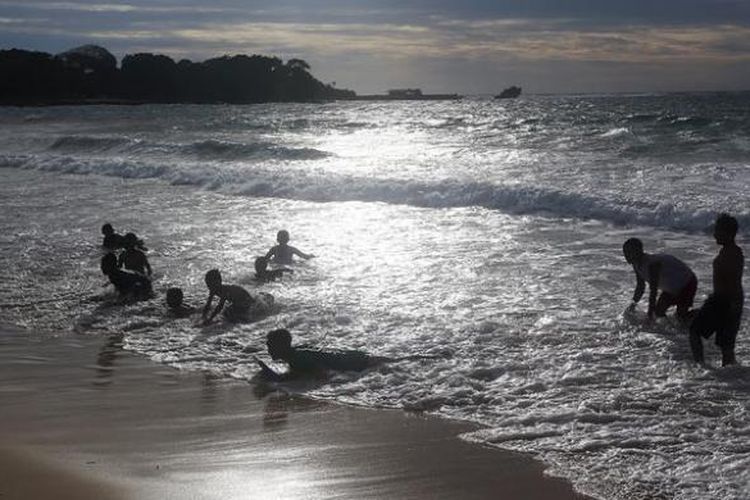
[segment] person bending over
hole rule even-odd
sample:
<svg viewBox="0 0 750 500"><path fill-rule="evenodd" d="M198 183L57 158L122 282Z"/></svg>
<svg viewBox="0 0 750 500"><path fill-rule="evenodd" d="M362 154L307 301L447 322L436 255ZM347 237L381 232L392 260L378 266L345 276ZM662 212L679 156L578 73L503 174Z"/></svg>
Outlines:
<svg viewBox="0 0 750 500"><path fill-rule="evenodd" d="M641 298L645 289L645 284L649 283L649 300L647 313L649 318L665 316L668 308L674 305L677 307L676 314L680 319L687 320L697 289L697 279L692 270L681 260L671 255L665 254L649 254L644 252L641 240L634 238L630 238L623 244L623 253L627 262L632 265L636 278L636 287L634 292L630 309L634 308ZM662 291L661 295L657 298L658 290Z"/></svg>
<svg viewBox="0 0 750 500"><path fill-rule="evenodd" d="M735 342L740 325L744 299L744 293L742 285L742 277L744 266L744 254L735 241L738 225L737 220L727 214L719 214L714 227L714 237L718 245L722 247L713 262L713 292L699 310L691 325L690 332L690 342L693 358L698 363L704 364L702 338L707 338L716 333L715 342L722 352L722 366L735 364Z"/></svg>
<svg viewBox="0 0 750 500"><path fill-rule="evenodd" d="M293 263L293 256L296 255L304 259L309 259L314 257L314 255L304 253L292 246L288 245L290 238L289 232L286 230L280 230L277 234L277 240L278 244L272 247L264 257L278 264L289 265Z"/></svg>
<svg viewBox="0 0 750 500"><path fill-rule="evenodd" d="M254 300L250 294L242 287L235 285L223 285L221 274L216 268L207 272L205 276L205 281L209 291L209 296L203 309L202 316L204 324L209 324L222 309L227 301L229 302L225 315L229 320L234 322L245 321L249 320L250 310ZM219 297L219 302L215 309L209 314L214 296Z"/></svg>
<svg viewBox="0 0 750 500"><path fill-rule="evenodd" d="M117 265L117 259L113 253L108 253L102 257L100 266L103 274L107 275L110 281L121 296L131 295L137 299L142 299L152 297L152 290L151 281L146 277L141 275L120 270Z"/></svg>
<svg viewBox="0 0 750 500"><path fill-rule="evenodd" d="M134 233L127 233L124 237L124 243L125 249L120 255L118 261L118 267L124 268L150 277L152 274L152 269L144 252L139 247L139 241L137 237Z"/></svg>

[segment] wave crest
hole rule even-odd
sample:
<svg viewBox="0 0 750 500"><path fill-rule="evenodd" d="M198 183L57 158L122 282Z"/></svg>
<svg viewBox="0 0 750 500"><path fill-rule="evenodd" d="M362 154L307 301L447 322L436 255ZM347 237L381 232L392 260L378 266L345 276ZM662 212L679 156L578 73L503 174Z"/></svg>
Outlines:
<svg viewBox="0 0 750 500"><path fill-rule="evenodd" d="M532 186L483 182L463 182L456 180L430 181L405 181L397 179L378 179L331 175L323 176L306 174L298 170L288 172L249 167L225 171L211 166L138 162L125 159L96 160L54 156L0 156L0 166L77 174L94 174L128 178L153 178L179 185L187 185L239 195L282 198L318 202L339 202L348 201L379 202L429 208L450 208L479 207L517 214L535 214L566 218L594 219L622 225L630 224L690 231L707 231L716 215L715 209L678 206L667 201L663 202L612 198L596 195ZM743 227L750 224L750 213L735 214Z"/></svg>
<svg viewBox="0 0 750 500"><path fill-rule="evenodd" d="M311 148L298 148L283 146L270 142L260 142L242 143L210 139L184 144L168 144L128 138L90 136L83 135L79 136L63 136L58 138L48 147L48 151L54 153L93 155L107 153L115 153L129 155L139 153L162 155L166 153L189 158L199 158L205 160L215 160L270 159L284 161L298 161L322 159L331 156L331 153Z"/></svg>

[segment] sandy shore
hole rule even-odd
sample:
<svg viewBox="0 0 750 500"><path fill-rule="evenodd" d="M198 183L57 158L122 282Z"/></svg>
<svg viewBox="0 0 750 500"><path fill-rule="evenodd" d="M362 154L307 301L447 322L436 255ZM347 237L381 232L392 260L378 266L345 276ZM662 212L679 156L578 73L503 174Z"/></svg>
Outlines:
<svg viewBox="0 0 750 500"><path fill-rule="evenodd" d="M526 456L462 442L457 436L474 428L470 425L406 414L400 411L367 410L309 400L243 382L215 378L206 374L182 373L121 350L119 339L76 336L58 338L20 332L4 327L0 332L0 499L58 498L95 499L120 498L146 499L319 498L473 498L581 500L565 481L544 476L542 465Z"/></svg>

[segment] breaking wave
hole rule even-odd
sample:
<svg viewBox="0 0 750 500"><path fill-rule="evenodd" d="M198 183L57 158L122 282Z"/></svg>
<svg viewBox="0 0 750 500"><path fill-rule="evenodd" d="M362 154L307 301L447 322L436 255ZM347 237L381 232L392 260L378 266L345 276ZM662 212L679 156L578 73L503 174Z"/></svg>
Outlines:
<svg viewBox="0 0 750 500"><path fill-rule="evenodd" d="M48 151L55 153L86 155L118 153L124 155L140 153L162 154L167 153L175 156L215 160L268 159L295 161L321 159L332 155L329 153L311 148L298 148L283 146L270 142L261 142L241 143L211 139L183 144L157 143L144 140L120 137L96 136L63 136L58 138L48 147Z"/></svg>
<svg viewBox="0 0 750 500"><path fill-rule="evenodd" d="M428 181L385 179L329 174L324 176L308 174L297 170L287 172L259 167L246 167L220 170L211 165L156 163L123 159L85 159L68 157L19 155L0 157L0 167L28 169L75 174L94 174L134 179L159 179L175 185L185 185L237 195L291 199L316 202L342 202L346 201L379 202L429 208L448 208L479 207L516 214L535 214L565 218L594 219L622 225L639 225L696 232L708 231L716 215L714 207L679 206L669 201L648 201L614 197L610 194L582 193L534 186L485 182L464 182L456 180ZM741 224L750 224L750 213L735 213ZM212 143L209 148L220 147Z"/></svg>

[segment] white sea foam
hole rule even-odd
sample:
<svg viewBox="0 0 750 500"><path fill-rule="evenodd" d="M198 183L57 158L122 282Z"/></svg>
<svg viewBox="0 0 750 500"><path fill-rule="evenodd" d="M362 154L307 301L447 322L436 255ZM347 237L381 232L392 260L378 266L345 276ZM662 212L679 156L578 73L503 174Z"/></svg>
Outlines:
<svg viewBox="0 0 750 500"><path fill-rule="evenodd" d="M626 127L618 127L609 130L601 134L601 137L615 137L627 135L632 133L630 129Z"/></svg>

